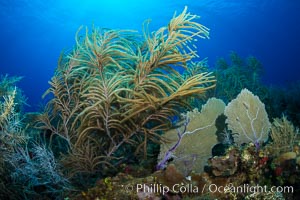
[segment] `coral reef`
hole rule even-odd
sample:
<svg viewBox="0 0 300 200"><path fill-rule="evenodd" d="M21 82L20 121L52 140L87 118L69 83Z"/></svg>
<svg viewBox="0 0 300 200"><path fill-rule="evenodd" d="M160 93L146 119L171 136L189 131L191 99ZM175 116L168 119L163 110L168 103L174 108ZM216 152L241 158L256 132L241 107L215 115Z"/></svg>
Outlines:
<svg viewBox="0 0 300 200"><path fill-rule="evenodd" d="M138 199L144 198L153 199L272 199L291 199L299 194L299 174L300 158L298 130L284 116L280 119L274 119L271 129L271 139L267 144L261 145L268 137L269 129L264 129L265 125L270 125L263 103L248 90L244 89L239 96L226 106L221 100L213 98L208 100L207 104L203 105L201 112L195 110L184 115L184 121L177 122L177 129L166 131L165 136L171 143L162 144L157 171L143 179L120 174L114 177L114 183L107 187L106 179L99 180L101 184L86 192L79 197L88 199L103 196L115 198L123 192L113 192L119 190L118 184L133 186L133 191L127 192L125 198ZM227 144L222 155L214 156L210 154L213 145L208 145L212 141L217 144L216 135L211 133L209 128L213 126L215 134L217 128L215 123L225 123L225 120L215 121L216 117L223 113L227 108L227 114L231 112L238 116L245 115L247 116L237 118L241 121L234 121L235 125L240 124L238 131L227 131L228 136L233 133L242 134L248 129L250 137L243 140L244 145L240 145L240 140ZM187 160L188 156L198 154L203 151L208 152L207 157L200 155L198 161L202 159L203 163L200 163L195 160ZM265 130L264 136L251 138L251 134L257 130ZM135 186L139 185L140 180L145 186L139 190ZM196 136L185 142L185 138L195 135ZM207 162L206 166L203 172L203 164ZM283 190L275 191L275 187ZM256 120L261 120L261 123L256 123ZM214 110L221 110L214 114ZM213 191L212 187L219 188ZM209 123L212 118L214 123ZM227 115L228 119L233 115ZM201 134L195 134L199 130ZM279 138L285 138L282 142ZM123 179L119 177L131 177ZM235 138L244 136L237 135ZM191 130L189 125L193 125ZM236 116L232 118L236 120ZM182 190L178 190L180 186Z"/></svg>
<svg viewBox="0 0 300 200"><path fill-rule="evenodd" d="M205 125L210 118L210 114L216 106L210 106L208 112L191 112L195 115L193 127L200 127L201 134L198 134L190 140L184 143L184 139L193 134L186 134L198 129L189 130L189 120L176 130L169 131L165 134L167 138L171 139L172 143L161 146L161 151L158 165L163 167L162 163L167 166L163 172L156 172L158 182L169 187L176 182L185 185L192 183L203 189L206 185L216 184L220 188L230 185L231 189L218 193L213 193L207 190L202 191L201 198L213 199L237 199L241 198L245 199L268 198L283 199L296 195L274 192L269 191L271 187L286 185L291 185L289 189L296 189L298 186L297 181L299 172L298 167L300 163L298 129L293 126L284 116L281 119L275 118L271 127L264 105L257 96L253 95L249 90L243 89L237 97L230 102L217 116L224 112L227 119L218 119L215 123L225 124L216 126L214 132L215 134L218 126L219 131L223 128L223 138L222 144L208 146L212 140L216 139L216 135L211 134ZM247 187L264 186L267 190L258 192L240 192L234 191L242 185ZM196 159L186 159L192 155L200 155L199 153L206 150L207 156L199 156L203 161L203 163L196 162ZM212 156L209 151L217 152L216 148L220 148L225 152ZM193 197L193 194L179 193L185 197ZM178 198L178 193L171 192L174 198ZM178 153L178 148L186 154L182 154ZM207 164L203 171L198 169L202 169L207 160ZM271 131L271 140L267 140ZM230 137L234 137L235 141L231 141ZM206 134L210 136L205 137ZM286 176L282 177L284 173Z"/></svg>
<svg viewBox="0 0 300 200"><path fill-rule="evenodd" d="M181 199L296 199L300 194L300 147L299 124L299 84L292 86L291 90L273 88L262 85L260 81L263 69L261 64L253 55L244 59L234 52L230 54L230 63L223 59L217 61L215 73L210 72L206 59L195 61L198 56L195 44L198 38L209 38L209 29L197 22L198 16L189 14L186 7L181 14L174 14L169 24L153 32L149 31L149 20L144 23L142 35L130 30L112 30L93 27L91 31L87 28L80 28L76 34L76 44L72 50L61 54L55 74L49 82L50 87L45 94L51 96L50 100L42 113L24 113L23 107L26 103L26 98L16 84L22 77L0 76L0 199Z"/></svg>
<svg viewBox="0 0 300 200"><path fill-rule="evenodd" d="M166 169L157 171L147 177L141 178L137 178L127 174L121 173L112 178L107 178L99 180L94 188L83 192L73 199L96 199L101 197L105 199L110 199L119 198L122 194L124 199L215 199L291 199L293 194L291 192L282 192L271 190L271 187L277 186L274 182L270 182L272 175L272 170L269 164L274 161L271 157L267 157L266 149L261 149L258 153L254 144L248 144L241 148L237 146L233 146L226 152L224 156L216 157L209 159L209 168L212 169L202 173L196 173L192 172L187 178L178 170L176 165L172 164L168 165ZM296 170L293 175L294 177L300 170ZM282 181L281 185L286 185ZM293 160L287 160L290 162ZM281 176L275 176L278 178Z"/></svg>
<svg viewBox="0 0 300 200"><path fill-rule="evenodd" d="M208 29L194 20L199 17L187 12L186 7L182 13L173 17L168 25L152 33L148 31L149 22L145 22L143 31L144 41L135 33L131 31L111 30L94 28L90 34L87 28L84 35L80 36L80 28L76 36L76 45L71 53L61 55L58 66L54 76L50 82L51 87L45 94L52 94L53 98L49 103L46 111L40 117L40 122L36 125L47 133L51 132L50 140L62 140L67 143L68 151L61 160L69 176L78 181L79 177L88 177L88 174L105 174L106 169L112 170L126 160L130 159L131 155L138 155L142 153L144 158L148 155L149 143L161 143L161 133L170 129L172 125L172 118L180 116L180 111L188 109L189 98L198 95L204 95L206 91L215 86L215 78L210 72L192 73L179 73L177 66L188 71L188 61L197 56L193 41L197 38L208 38Z"/></svg>

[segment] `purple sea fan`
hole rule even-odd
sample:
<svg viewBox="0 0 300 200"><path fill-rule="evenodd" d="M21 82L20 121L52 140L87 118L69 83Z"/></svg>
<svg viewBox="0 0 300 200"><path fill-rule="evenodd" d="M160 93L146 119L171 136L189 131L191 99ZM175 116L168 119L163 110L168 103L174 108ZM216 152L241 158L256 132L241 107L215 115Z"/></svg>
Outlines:
<svg viewBox="0 0 300 200"><path fill-rule="evenodd" d="M264 104L260 101L259 97L254 95L253 93L246 89L243 89L237 97L237 98L233 100L226 106L224 114L227 116L226 122L228 125L228 129L235 133L235 142L240 145L244 143L248 143L251 142L255 144L257 149L259 149L260 143L265 142L268 138L268 133L270 129L271 125L269 121L268 116Z"/></svg>
<svg viewBox="0 0 300 200"><path fill-rule="evenodd" d="M215 125L215 121L219 115L223 114L225 108L225 104L222 100L214 98L210 98L207 103L203 105L200 112L199 112L197 108L182 115L186 117L183 125L182 125L177 129L173 129L168 131L163 135L166 139L170 140L170 143L163 143L160 149L160 153L158 157L159 162L156 168L160 169L166 166L167 162L172 158L171 162L175 165L178 171L187 176L193 171L199 173L203 172L204 165L206 164L208 158L211 157L211 150L214 145L218 143L216 134L217 129Z"/></svg>

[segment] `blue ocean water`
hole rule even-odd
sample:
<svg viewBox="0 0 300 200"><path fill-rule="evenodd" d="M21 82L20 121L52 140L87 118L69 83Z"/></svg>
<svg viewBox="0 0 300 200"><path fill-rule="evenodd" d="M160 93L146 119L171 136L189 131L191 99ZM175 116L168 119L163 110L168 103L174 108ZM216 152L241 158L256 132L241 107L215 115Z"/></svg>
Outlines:
<svg viewBox="0 0 300 200"><path fill-rule="evenodd" d="M186 4L191 13L201 16L199 21L204 25L210 28L210 40L200 40L197 45L200 58L208 57L211 67L219 57L226 57L232 50L243 56L253 55L261 61L265 69L263 80L266 84L282 85L299 80L300 34L300 1L294 0L184 0L177 1L173 0L156 0L83 0L11 0L7 1L1 0L0 5L0 44L1 48L0 56L1 60L0 69L0 74L23 76L24 78L19 85L24 91L28 98L29 110L36 110L36 106L42 101L41 96L49 87L48 82L52 77L57 64L58 58L62 50L72 48L74 44L75 33L81 25L96 26L117 29L133 29L141 31L144 20L148 19L152 20L150 28L154 30L166 25L172 17L174 12L180 13Z"/></svg>

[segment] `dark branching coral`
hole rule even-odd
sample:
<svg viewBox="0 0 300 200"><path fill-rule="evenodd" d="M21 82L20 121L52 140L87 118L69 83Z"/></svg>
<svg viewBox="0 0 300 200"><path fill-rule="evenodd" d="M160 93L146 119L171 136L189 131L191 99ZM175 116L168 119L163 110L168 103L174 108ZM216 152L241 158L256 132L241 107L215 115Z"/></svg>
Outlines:
<svg viewBox="0 0 300 200"><path fill-rule="evenodd" d="M223 99L226 103L235 98L242 89L246 88L256 94L264 101L265 98L267 98L267 89L261 83L261 76L263 71L263 67L259 60L253 56L249 56L245 59L241 58L236 52L231 52L230 57L230 62L227 62L224 58L220 58L216 64L216 75L218 82L216 88L216 97Z"/></svg>
<svg viewBox="0 0 300 200"><path fill-rule="evenodd" d="M15 86L15 83L22 79L19 77L11 77L7 76L0 76L0 148L5 150L10 151L18 144L26 142L26 137L23 130L22 116L20 112L20 108L21 108L24 102L25 98L23 98L22 91Z"/></svg>
<svg viewBox="0 0 300 200"><path fill-rule="evenodd" d="M15 149L17 145L25 142L26 138L23 133L21 119L17 104L19 95L17 94L20 92L14 84L21 79L18 77L10 77L7 75L3 76L0 76L0 199L16 198L20 195L15 194L15 187L11 184L11 179L10 175L11 171L6 162L7 157L13 154Z"/></svg>
<svg viewBox="0 0 300 200"><path fill-rule="evenodd" d="M11 77L7 76L0 76L0 199L36 199L61 198L60 194L68 184L67 180L63 177L55 160L52 151L44 146L37 143L35 145L31 145L37 141L32 142L33 138L31 132L28 128L28 124L24 122L24 116L21 109L25 102L25 99L20 89L14 84L21 79L18 77Z"/></svg>
<svg viewBox="0 0 300 200"><path fill-rule="evenodd" d="M24 77L14 76L10 76L6 74L7 75L0 75L0 93L1 101L4 99L2 98L11 95L15 90L15 94L16 96L14 100L15 102L15 108L17 111L22 110L23 105L27 105L26 100L27 102L27 97L25 96L24 95L22 90L18 87L16 87L17 83Z"/></svg>
<svg viewBox="0 0 300 200"><path fill-rule="evenodd" d="M60 198L65 190L70 189L67 179L62 176L59 169L60 167L54 157L53 152L49 150L43 145L38 144L34 144L31 148L20 148L14 153L7 157L6 159L10 166L12 172L11 173L12 183L18 187L23 188L19 192L28 198L33 199L44 197L44 198L48 197L52 199Z"/></svg>
<svg viewBox="0 0 300 200"><path fill-rule="evenodd" d="M173 17L168 26L151 33L148 30L149 22L145 22L143 31L144 41L141 41L139 36L132 31L112 30L94 28L90 34L87 28L84 35L79 36L81 29L76 34L76 45L71 53L61 55L56 72L50 83L51 87L45 94L53 94L53 99L49 102L47 111L41 117L39 127L45 130L50 130L52 136L63 138L68 143L69 153L65 155L63 161L72 176L78 173L103 171L103 165L115 165L117 160L121 159L125 156L117 152L128 144L136 148L135 153L143 152L146 157L148 141L159 142L161 138L160 133L167 130L171 127L171 117L180 116L179 109L186 109L188 100L195 95L202 95L209 89L214 87L216 78L209 72L179 74L175 66L188 70L187 64L193 57L197 56L193 42L196 37L208 38L208 29L195 21L198 17L187 12L186 7L181 14Z"/></svg>
<svg viewBox="0 0 300 200"><path fill-rule="evenodd" d="M5 75L0 75L0 96L3 96L1 97L8 95L15 89L16 83L20 81L22 78L23 77L12 76L14 77L8 76L7 74Z"/></svg>

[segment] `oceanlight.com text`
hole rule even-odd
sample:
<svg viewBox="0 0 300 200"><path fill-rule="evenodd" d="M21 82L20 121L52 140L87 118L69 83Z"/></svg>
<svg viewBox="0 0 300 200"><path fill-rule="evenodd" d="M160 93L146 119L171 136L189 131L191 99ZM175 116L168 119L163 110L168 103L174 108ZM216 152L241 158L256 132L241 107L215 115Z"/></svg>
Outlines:
<svg viewBox="0 0 300 200"><path fill-rule="evenodd" d="M244 184L239 186L235 186L231 183L224 186L213 184L206 184L200 188L196 185L190 184L186 184L180 183L182 184L174 184L172 187L161 184L146 184L126 185L122 185L122 188L129 192L133 191L147 193L153 193L165 195L169 192L176 193L188 193L193 194L216 193L236 193L234 194L242 193L246 194L265 193L293 193L294 189L293 186L280 186L254 185Z"/></svg>
<svg viewBox="0 0 300 200"><path fill-rule="evenodd" d="M264 186L258 185L253 185L245 184L238 186L234 186L234 185L230 183L230 184L223 186L219 186L215 184L212 184L208 185L208 191L211 193L217 193L215 192L222 193L229 193L227 192L234 193L266 193L270 192L275 193L292 193L295 191L294 190L293 186L272 186L262 185Z"/></svg>

